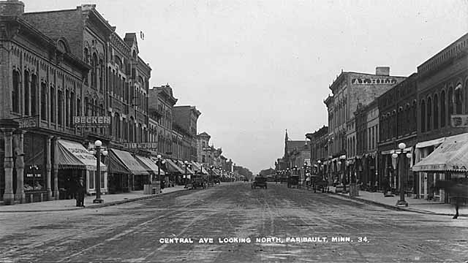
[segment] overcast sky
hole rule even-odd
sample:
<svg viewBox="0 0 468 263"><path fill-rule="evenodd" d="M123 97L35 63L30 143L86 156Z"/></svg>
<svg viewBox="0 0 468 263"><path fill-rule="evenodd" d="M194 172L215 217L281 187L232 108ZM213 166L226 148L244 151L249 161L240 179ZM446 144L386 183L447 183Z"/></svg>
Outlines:
<svg viewBox="0 0 468 263"><path fill-rule="evenodd" d="M211 135L211 141L215 147L222 147L224 156L256 173L273 166L275 160L283 155L285 129L293 140L305 140L305 134L328 124L326 107L323 101L331 92L328 87L342 70L369 73L375 73L376 66L390 66L390 75L407 76L416 71L418 66L457 39L468 32L468 0L390 0L386 1L366 0L335 1L331 0L302 1L296 0L177 0L98 0L87 2L76 0L23 0L26 12L65 9L73 9L82 4L97 4L97 9L110 24L117 27L117 33L123 38L125 33L142 31L145 39L139 39L140 56L152 67L151 86L170 84L178 101L177 105L193 105L202 112L198 122L198 133L205 132Z"/></svg>

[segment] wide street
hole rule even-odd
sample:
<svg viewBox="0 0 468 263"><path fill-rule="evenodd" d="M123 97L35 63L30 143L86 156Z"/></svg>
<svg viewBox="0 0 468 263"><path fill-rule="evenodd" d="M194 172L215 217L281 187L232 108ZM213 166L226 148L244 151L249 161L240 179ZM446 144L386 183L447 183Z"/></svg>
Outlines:
<svg viewBox="0 0 468 263"><path fill-rule="evenodd" d="M204 190L180 191L158 196L151 199L95 209L84 209L64 212L0 213L0 262L239 262L460 262L468 262L468 222L466 218L454 220L447 216L430 215L393 210L349 200L342 200L327 194L299 189L288 189L285 184L268 183L268 189L251 189L248 182L224 183Z"/></svg>

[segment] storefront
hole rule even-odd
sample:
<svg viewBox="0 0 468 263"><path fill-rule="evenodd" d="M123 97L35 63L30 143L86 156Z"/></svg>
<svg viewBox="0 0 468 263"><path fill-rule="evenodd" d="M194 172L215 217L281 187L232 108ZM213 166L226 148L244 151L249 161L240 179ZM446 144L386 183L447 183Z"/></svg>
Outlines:
<svg viewBox="0 0 468 263"><path fill-rule="evenodd" d="M448 197L444 191L435 189L431 186L434 186L438 180L458 180L466 178L468 171L468 133L447 137L442 140L439 140L440 144L434 151L413 166L412 170L418 173L420 178L420 187L424 190L421 197L426 198L430 197L443 202L448 202Z"/></svg>
<svg viewBox="0 0 468 263"><path fill-rule="evenodd" d="M76 186L79 179L83 178L85 183L86 191L89 194L96 193L95 184L95 178L97 169L97 158L80 143L61 139L56 141L56 152L55 163L58 164L58 184L60 196L61 199L73 198L76 190ZM107 166L100 162L100 168L101 174L100 179L101 193L107 193Z"/></svg>
<svg viewBox="0 0 468 263"><path fill-rule="evenodd" d="M417 170L421 168L413 167L412 171L416 173L416 178L415 182L416 190L416 198L423 199L427 199L428 195L430 192L430 187L436 180L440 180L444 178L444 173L435 173L432 171ZM414 154L415 162L415 166L419 164L423 160L427 157L438 147L444 142L446 138L442 137L434 140L426 141L417 143L415 149L415 156Z"/></svg>
<svg viewBox="0 0 468 263"><path fill-rule="evenodd" d="M185 175L185 173L184 169L182 169L170 159L166 159L166 165L167 171L170 175L171 178L173 178L176 184L180 185L184 184L184 180L183 179Z"/></svg>
<svg viewBox="0 0 468 263"><path fill-rule="evenodd" d="M146 168L145 168L133 157L131 153L125 151L114 149L110 149L109 154L109 189L110 193L127 192L137 190L143 190L144 184L148 182L149 173Z"/></svg>

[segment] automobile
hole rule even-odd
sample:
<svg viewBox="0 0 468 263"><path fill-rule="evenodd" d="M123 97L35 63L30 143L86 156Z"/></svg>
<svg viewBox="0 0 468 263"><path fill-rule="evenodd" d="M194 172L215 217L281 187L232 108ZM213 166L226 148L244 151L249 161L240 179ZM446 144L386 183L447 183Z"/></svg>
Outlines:
<svg viewBox="0 0 468 263"><path fill-rule="evenodd" d="M251 185L251 188L254 189L258 187L267 189L267 178L258 176L254 178L254 180Z"/></svg>

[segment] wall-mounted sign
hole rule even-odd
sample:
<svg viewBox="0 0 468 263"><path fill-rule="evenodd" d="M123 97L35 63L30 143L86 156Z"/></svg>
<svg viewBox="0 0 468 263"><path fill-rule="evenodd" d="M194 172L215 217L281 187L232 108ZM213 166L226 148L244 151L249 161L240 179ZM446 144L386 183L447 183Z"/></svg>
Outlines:
<svg viewBox="0 0 468 263"><path fill-rule="evenodd" d="M124 143L124 146L129 149L151 149L153 150L157 149L157 143L153 142L151 143Z"/></svg>
<svg viewBox="0 0 468 263"><path fill-rule="evenodd" d="M397 84L397 79L391 78L355 78L351 80L352 84L362 85L381 84Z"/></svg>
<svg viewBox="0 0 468 263"><path fill-rule="evenodd" d="M99 126L107 126L111 124L111 117L109 116L74 116L73 119L73 124L79 126L90 126L94 127Z"/></svg>
<svg viewBox="0 0 468 263"><path fill-rule="evenodd" d="M452 127L468 127L468 115L451 115L451 123Z"/></svg>
<svg viewBox="0 0 468 263"><path fill-rule="evenodd" d="M25 129L29 128L38 127L39 123L39 116L32 116L34 117L29 117L21 118L16 120L19 124L19 129Z"/></svg>

